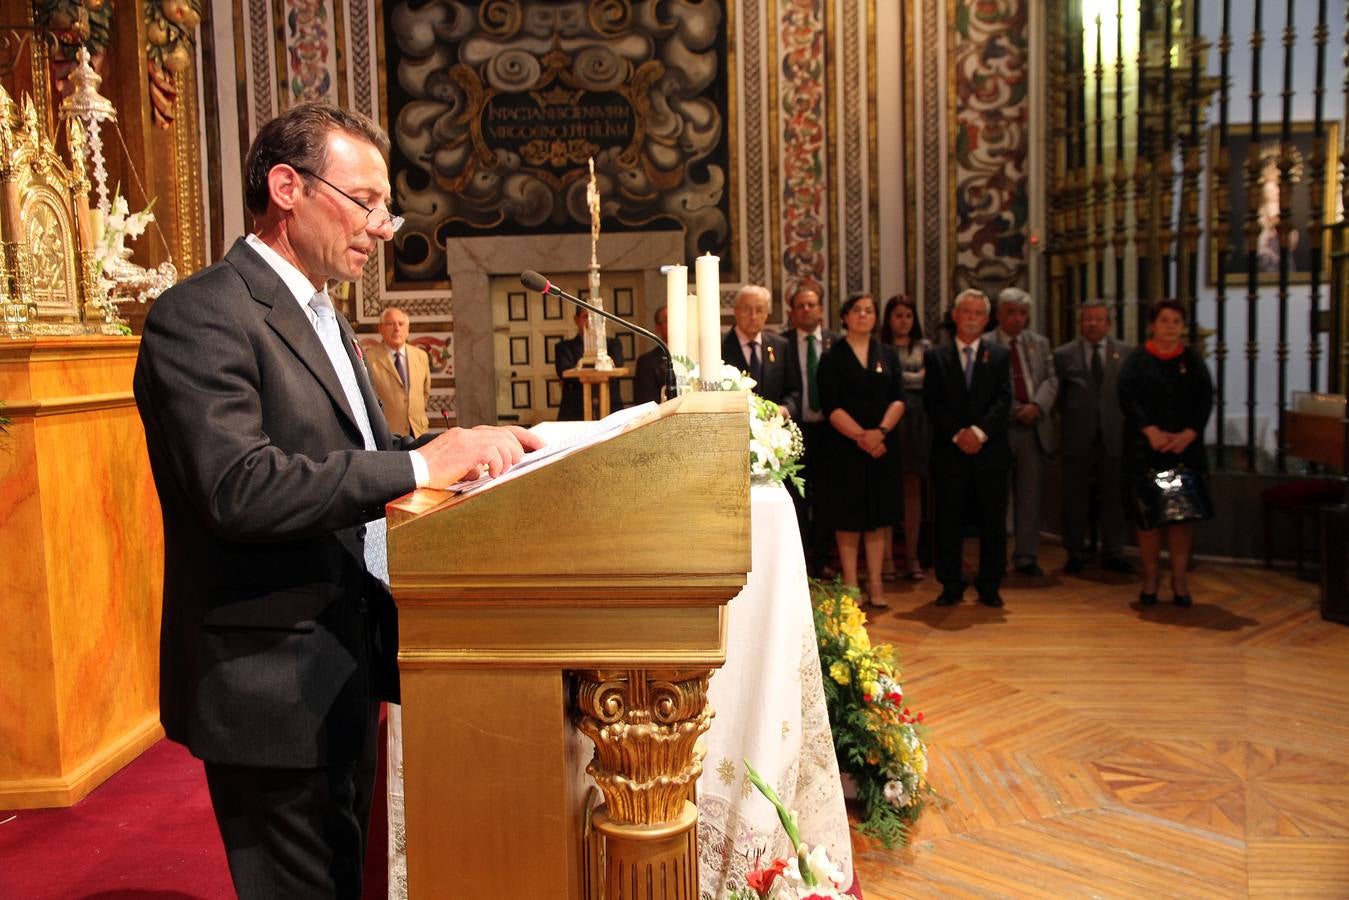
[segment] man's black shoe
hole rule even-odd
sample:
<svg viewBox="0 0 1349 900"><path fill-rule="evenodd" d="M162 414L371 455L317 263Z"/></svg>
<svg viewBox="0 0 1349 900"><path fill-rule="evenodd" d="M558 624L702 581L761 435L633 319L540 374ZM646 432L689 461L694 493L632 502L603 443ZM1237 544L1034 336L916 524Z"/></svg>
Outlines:
<svg viewBox="0 0 1349 900"><path fill-rule="evenodd" d="M1069 557L1064 566L1063 571L1068 574L1081 574L1084 570L1084 563L1082 557L1073 555Z"/></svg>
<svg viewBox="0 0 1349 900"><path fill-rule="evenodd" d="M1045 573L1041 567L1035 562L1031 562L1026 564L1015 566L1015 572L1020 575L1032 577L1043 577Z"/></svg>
<svg viewBox="0 0 1349 900"><path fill-rule="evenodd" d="M962 595L956 592L943 591L935 601L935 605L945 607L953 606L960 602Z"/></svg>
<svg viewBox="0 0 1349 900"><path fill-rule="evenodd" d="M1134 570L1133 566L1128 560L1118 556L1106 557L1102 562L1102 568L1109 571L1122 574L1133 574Z"/></svg>
<svg viewBox="0 0 1349 900"><path fill-rule="evenodd" d="M979 598L979 602L984 605L994 608L1000 608L1004 606L1004 601L997 592L988 594L980 594Z"/></svg>

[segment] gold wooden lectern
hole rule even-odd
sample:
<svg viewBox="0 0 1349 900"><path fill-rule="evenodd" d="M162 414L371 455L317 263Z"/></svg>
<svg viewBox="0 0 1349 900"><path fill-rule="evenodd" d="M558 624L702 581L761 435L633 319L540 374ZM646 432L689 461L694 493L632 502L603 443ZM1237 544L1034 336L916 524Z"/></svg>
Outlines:
<svg viewBox="0 0 1349 900"><path fill-rule="evenodd" d="M702 765L698 739L710 724L705 692L710 673L725 661L726 603L742 589L750 563L747 394L697 393L667 402L644 424L483 492L459 497L421 490L389 506L390 573L400 611L408 886L411 898L469 895L514 898L658 897L697 900L696 810L689 801ZM589 818L578 729L595 743L589 771L606 802Z"/></svg>

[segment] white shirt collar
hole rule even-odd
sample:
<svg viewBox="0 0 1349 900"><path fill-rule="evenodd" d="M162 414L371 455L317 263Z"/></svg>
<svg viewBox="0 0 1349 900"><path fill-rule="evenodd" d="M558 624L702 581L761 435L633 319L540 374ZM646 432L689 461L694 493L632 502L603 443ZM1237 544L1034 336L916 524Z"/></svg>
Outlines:
<svg viewBox="0 0 1349 900"><path fill-rule="evenodd" d="M293 265L255 235L251 233L244 239L278 275L308 315L312 316L309 307L310 300L316 292L310 280Z"/></svg>
<svg viewBox="0 0 1349 900"><path fill-rule="evenodd" d="M797 328L798 343L804 345L808 337L815 336L817 343L822 343L822 333L823 331L822 324L818 324L813 331L803 331Z"/></svg>
<svg viewBox="0 0 1349 900"><path fill-rule="evenodd" d="M977 353L981 338L977 338L971 343L966 343L956 336L955 341L959 355L963 356L965 348L971 348Z"/></svg>
<svg viewBox="0 0 1349 900"><path fill-rule="evenodd" d="M753 338L748 337L738 326L734 326L738 342L742 347L750 342L762 346L762 331Z"/></svg>

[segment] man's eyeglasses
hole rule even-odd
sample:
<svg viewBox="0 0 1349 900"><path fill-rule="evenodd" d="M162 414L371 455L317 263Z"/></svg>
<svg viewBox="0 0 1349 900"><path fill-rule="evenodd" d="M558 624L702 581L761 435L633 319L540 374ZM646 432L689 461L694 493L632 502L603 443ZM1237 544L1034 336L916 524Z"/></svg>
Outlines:
<svg viewBox="0 0 1349 900"><path fill-rule="evenodd" d="M296 171L304 175L317 179L365 211L367 225L373 224L375 228L381 229L387 226L395 233L403 226L405 220L404 216L395 215L388 211L370 207L364 203L341 189L313 171L301 166L292 166Z"/></svg>

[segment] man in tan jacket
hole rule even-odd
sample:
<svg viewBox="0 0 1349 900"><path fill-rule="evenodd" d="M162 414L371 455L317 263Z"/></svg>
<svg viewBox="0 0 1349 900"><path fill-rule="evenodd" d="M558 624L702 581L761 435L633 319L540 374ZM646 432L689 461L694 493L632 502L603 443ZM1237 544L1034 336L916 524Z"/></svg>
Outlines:
<svg viewBox="0 0 1349 900"><path fill-rule="evenodd" d="M429 356L424 350L408 343L409 317L398 307L388 307L381 314L379 329L383 344L366 354L365 363L375 390L381 402L391 432L415 438L426 432L429 426L426 408L430 393Z"/></svg>

